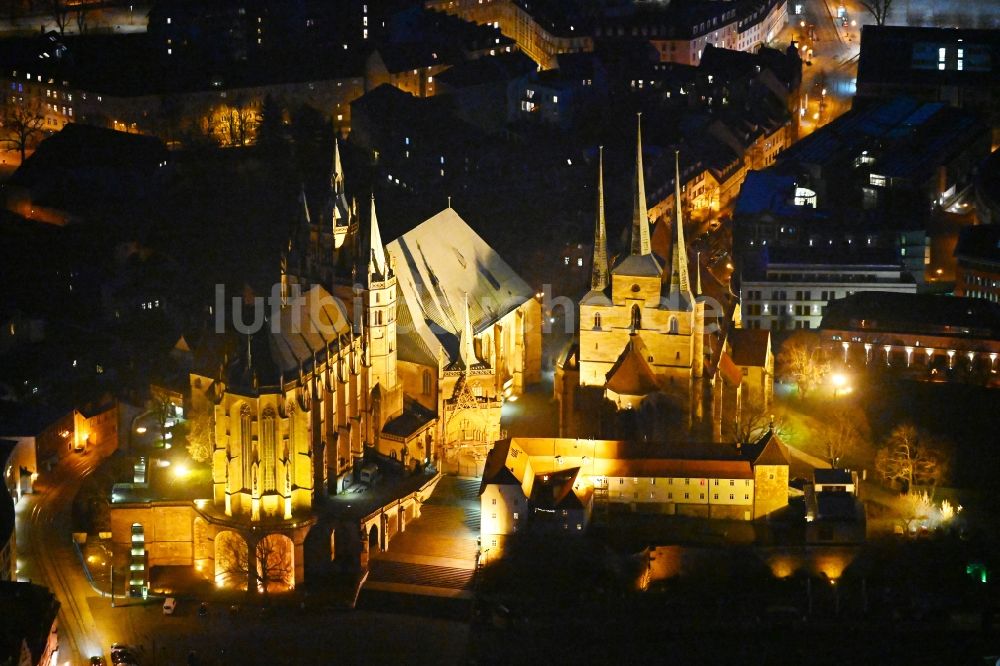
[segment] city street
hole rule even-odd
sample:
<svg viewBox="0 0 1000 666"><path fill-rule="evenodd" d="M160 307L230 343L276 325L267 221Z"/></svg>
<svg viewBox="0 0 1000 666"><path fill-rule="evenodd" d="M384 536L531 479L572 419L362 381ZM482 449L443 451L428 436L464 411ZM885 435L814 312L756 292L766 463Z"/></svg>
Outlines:
<svg viewBox="0 0 1000 666"><path fill-rule="evenodd" d="M25 496L17 506L18 575L20 580L28 580L45 585L55 594L61 605L59 616L59 663L79 664L94 654L102 654L102 646L108 645L107 625L95 623L92 603L107 603L91 586L84 574L71 535L71 516L73 499L84 477L95 469L106 452L91 449L87 454L66 453L51 472L42 472L36 482L34 494Z"/></svg>

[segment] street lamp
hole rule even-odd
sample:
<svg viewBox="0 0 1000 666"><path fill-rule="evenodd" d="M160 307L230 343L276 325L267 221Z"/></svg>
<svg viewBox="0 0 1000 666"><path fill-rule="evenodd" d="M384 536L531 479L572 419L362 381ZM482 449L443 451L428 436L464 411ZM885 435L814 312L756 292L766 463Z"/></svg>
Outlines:
<svg viewBox="0 0 1000 666"><path fill-rule="evenodd" d="M847 383L847 377L840 373L834 373L831 377L831 382L834 388L834 397L837 397L841 389L846 387Z"/></svg>

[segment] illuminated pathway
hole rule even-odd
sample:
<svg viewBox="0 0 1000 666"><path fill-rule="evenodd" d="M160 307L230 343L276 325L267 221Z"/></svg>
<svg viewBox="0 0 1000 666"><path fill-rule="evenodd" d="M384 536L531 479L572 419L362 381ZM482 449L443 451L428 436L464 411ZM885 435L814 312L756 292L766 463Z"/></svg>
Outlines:
<svg viewBox="0 0 1000 666"><path fill-rule="evenodd" d="M85 456L72 454L62 458L51 472L41 474L35 484L35 493L24 497L18 505L17 526L17 541L19 560L19 577L47 586L61 604L59 615L59 664L83 664L92 655L102 654L104 644L89 608L88 599L99 596L90 585L84 574L72 541L71 520L73 499L84 477L92 472L102 459L96 450Z"/></svg>

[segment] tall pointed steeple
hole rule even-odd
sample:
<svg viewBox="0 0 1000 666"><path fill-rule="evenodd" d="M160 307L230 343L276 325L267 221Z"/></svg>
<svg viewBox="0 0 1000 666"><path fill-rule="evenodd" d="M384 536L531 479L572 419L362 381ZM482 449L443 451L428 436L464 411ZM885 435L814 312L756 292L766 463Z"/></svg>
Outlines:
<svg viewBox="0 0 1000 666"><path fill-rule="evenodd" d="M674 296L678 294L688 299L689 303L693 302L690 286L688 262L683 225L681 198L681 175L679 167L679 151L675 151L675 201L674 234L672 253L670 295Z"/></svg>
<svg viewBox="0 0 1000 666"><path fill-rule="evenodd" d="M464 317L463 328L460 334L460 357L465 369L469 369L479 362L475 354L474 345L474 338L469 305L468 293L464 294Z"/></svg>
<svg viewBox="0 0 1000 666"><path fill-rule="evenodd" d="M308 206L304 184L300 183L300 192L298 197L299 209L299 223L307 228L311 225L311 217Z"/></svg>
<svg viewBox="0 0 1000 666"><path fill-rule="evenodd" d="M702 295L701 267L700 258L701 252L699 251L696 255L696 259L695 276L696 282L694 294L696 297Z"/></svg>
<svg viewBox="0 0 1000 666"><path fill-rule="evenodd" d="M331 189L337 194L344 194L344 176L339 149L339 141L335 136L334 141L334 153L331 177Z"/></svg>
<svg viewBox="0 0 1000 666"><path fill-rule="evenodd" d="M375 205L374 192L371 199L371 212L370 216L368 268L369 282L373 277L379 281L383 280L387 275L387 261L385 249L381 239L376 213Z"/></svg>
<svg viewBox="0 0 1000 666"><path fill-rule="evenodd" d="M642 154L641 123L641 111L637 116L637 141L635 186L631 238L631 255L651 255L651 247L648 216L648 209L646 203Z"/></svg>
<svg viewBox="0 0 1000 666"><path fill-rule="evenodd" d="M604 201L603 178L603 145L599 149L599 162L597 196L597 213L595 226L591 290L596 291L603 291L607 288L609 281Z"/></svg>

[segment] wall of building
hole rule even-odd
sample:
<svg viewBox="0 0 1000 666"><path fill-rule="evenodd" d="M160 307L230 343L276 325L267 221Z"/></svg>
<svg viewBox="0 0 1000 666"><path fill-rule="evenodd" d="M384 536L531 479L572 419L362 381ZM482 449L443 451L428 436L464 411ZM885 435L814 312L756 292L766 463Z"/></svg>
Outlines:
<svg viewBox="0 0 1000 666"><path fill-rule="evenodd" d="M147 566L175 566L190 565L194 563L193 532L193 522L196 514L193 506L188 502L167 503L161 502L142 506L131 506L115 505L110 513L112 540L117 548L128 549L132 544L131 537L133 524L138 523L143 526L144 538L144 546L147 552Z"/></svg>
<svg viewBox="0 0 1000 666"><path fill-rule="evenodd" d="M787 506L788 502L788 493L789 471L788 466L757 465L754 469L754 484L756 491L754 496L753 510L755 519L763 518L770 514Z"/></svg>

